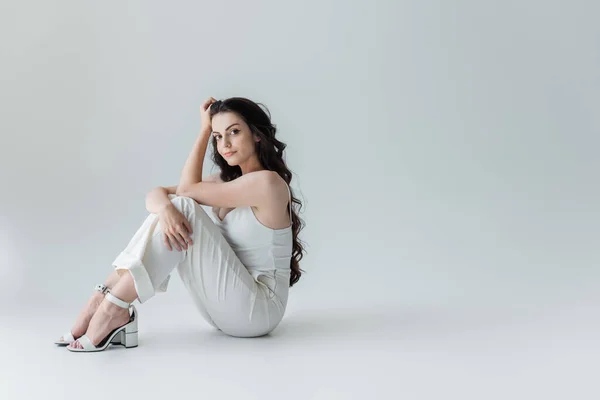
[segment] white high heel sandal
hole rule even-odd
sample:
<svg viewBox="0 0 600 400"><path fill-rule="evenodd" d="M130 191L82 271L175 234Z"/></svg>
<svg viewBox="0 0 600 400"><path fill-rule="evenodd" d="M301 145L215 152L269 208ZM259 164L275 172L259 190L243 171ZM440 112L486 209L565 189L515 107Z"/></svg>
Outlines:
<svg viewBox="0 0 600 400"><path fill-rule="evenodd" d="M85 334L76 340L82 345L83 349L67 347L68 351L79 352L95 352L105 350L111 343L116 344L121 344L127 348L136 347L138 346L138 329L137 310L134 306L116 297L109 292L105 294L105 299L120 307L127 309L131 309L132 313L131 313L129 321L125 324L113 330L96 346L94 346L89 338Z"/></svg>
<svg viewBox="0 0 600 400"><path fill-rule="evenodd" d="M76 340L70 331L63 334L63 340L61 341L55 341L54 343L60 346L64 346L68 345L72 343ZM110 289L106 286L102 284L97 284L94 288L94 290L98 291L105 295L106 293L110 293Z"/></svg>

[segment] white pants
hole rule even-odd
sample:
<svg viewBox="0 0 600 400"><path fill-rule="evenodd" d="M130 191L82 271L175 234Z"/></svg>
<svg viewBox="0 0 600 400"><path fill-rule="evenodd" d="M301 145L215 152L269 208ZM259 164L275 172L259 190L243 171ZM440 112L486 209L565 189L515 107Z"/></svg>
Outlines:
<svg viewBox="0 0 600 400"><path fill-rule="evenodd" d="M169 195L171 202L189 221L193 230L193 245L181 251L170 251L165 245L157 214L150 214L135 234L125 249L117 256L112 265L118 270L129 270L133 278L139 302L143 303L156 293L166 291L170 275L175 268L203 317L216 328L231 336L250 337L265 335L274 329L282 319L286 307L289 287L289 272L278 270L260 271L247 269L236 255L215 224L203 208L191 198L173 195Z"/></svg>

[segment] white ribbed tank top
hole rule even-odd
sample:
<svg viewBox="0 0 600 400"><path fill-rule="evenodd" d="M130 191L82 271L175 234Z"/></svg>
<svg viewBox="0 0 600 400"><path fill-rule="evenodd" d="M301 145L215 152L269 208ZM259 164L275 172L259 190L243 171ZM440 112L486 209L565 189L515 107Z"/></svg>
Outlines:
<svg viewBox="0 0 600 400"><path fill-rule="evenodd" d="M254 213L251 206L235 208L227 213L221 222L215 208L211 208L213 220L242 263L249 269L262 270L275 270L289 271L293 245L292 225L281 229L272 229L259 222ZM289 201L290 221L292 221L291 196L290 187L286 184L288 189Z"/></svg>

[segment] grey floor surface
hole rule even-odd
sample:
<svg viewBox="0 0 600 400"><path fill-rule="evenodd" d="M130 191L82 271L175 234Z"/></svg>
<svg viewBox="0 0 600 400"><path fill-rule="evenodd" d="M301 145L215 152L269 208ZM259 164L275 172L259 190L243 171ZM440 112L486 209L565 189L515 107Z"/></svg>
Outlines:
<svg viewBox="0 0 600 400"><path fill-rule="evenodd" d="M51 343L71 324L81 304L54 307L17 304L2 309L0 379L0 399L189 399L491 399L600 399L599 368L600 364L598 296L593 293L529 306L515 302L509 306L474 304L470 306L385 304L356 306L327 306L291 304L285 319L276 330L266 337L250 339L231 338L213 329L201 319L190 302L167 298L137 306L140 313L140 346L131 350L116 345L101 353L83 354L72 353Z"/></svg>

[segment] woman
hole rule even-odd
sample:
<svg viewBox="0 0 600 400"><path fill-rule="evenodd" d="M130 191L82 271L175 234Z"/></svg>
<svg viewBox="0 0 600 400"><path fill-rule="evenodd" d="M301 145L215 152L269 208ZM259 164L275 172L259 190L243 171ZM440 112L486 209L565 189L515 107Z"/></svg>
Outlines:
<svg viewBox="0 0 600 400"><path fill-rule="evenodd" d="M286 308L289 288L300 279L302 269L298 267L305 251L297 235L304 224L292 208L292 203L303 205L292 194L289 186L292 176L282 157L286 145L275 138L276 129L263 109L248 99L236 97L218 101L211 97L201 107L201 131L184 166L178 186L154 188L146 197L146 206L150 214L128 244L112 264L115 269L103 285L97 285L94 293L79 316L72 330L55 343L67 346L70 351L90 352L104 350L110 343L137 347L137 310L131 303L136 299L143 303L159 292L166 291L171 272L176 268L201 314L212 325L230 336L251 337L266 335L279 324ZM209 140L213 147L213 159L221 172L202 180L203 161ZM200 205L212 206L208 214Z"/></svg>

